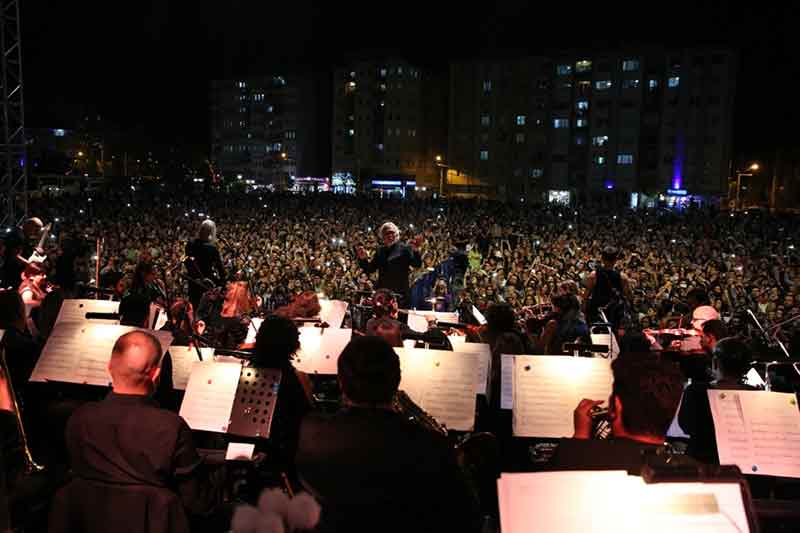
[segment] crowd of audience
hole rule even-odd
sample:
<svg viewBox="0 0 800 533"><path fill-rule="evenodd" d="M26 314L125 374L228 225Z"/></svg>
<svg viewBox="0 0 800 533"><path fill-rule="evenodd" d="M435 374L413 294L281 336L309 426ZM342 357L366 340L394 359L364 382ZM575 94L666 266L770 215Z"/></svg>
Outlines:
<svg viewBox="0 0 800 533"><path fill-rule="evenodd" d="M84 261L78 261L77 277L94 278L95 239L102 238L101 273L133 273L137 262L150 259L165 278L171 295L185 295L187 282L177 274L187 241L196 236L201 221L211 217L217 225L218 245L228 274L248 278L269 309L278 307L300 292L310 290L334 299L355 300L357 292L371 290L375 281L358 267L355 249L361 245L372 254L380 244L377 230L387 219L398 224L401 240L419 240L424 265L411 274L411 284L451 258L457 244L464 243L470 264L457 300L468 299L483 311L494 302L507 302L516 310L547 302L559 283L570 279L582 287L599 262L603 248L610 245L621 251L617 267L631 281L633 318L642 329L675 326L673 318L687 313L687 294L694 288L703 288L725 321L739 324L746 309L753 309L766 324L775 324L799 313L796 283L800 258L795 248L800 226L796 218L755 212L733 214L708 208L630 210L552 205L505 204L470 201L401 201L322 194L293 195L260 193L191 197L179 201L158 192L133 191L57 198L33 204L31 211L57 229L49 250L53 266L65 249L85 248ZM447 286L447 307L457 304L452 283Z"/></svg>
<svg viewBox="0 0 800 533"><path fill-rule="evenodd" d="M611 397L583 399L574 411L574 436L561 440L548 466L557 470L611 468L640 473L644 457L666 457L664 441L674 418L690 436L687 461L719 462L706 391L715 388L746 388L741 379L753 356L748 346L732 336L743 332L745 311L751 309L767 328L798 314L796 279L800 265L794 243L800 225L795 217L760 213L724 213L708 208L634 210L550 205L514 205L476 201L401 201L319 194L271 194L180 196L133 190L32 201L31 213L56 226L45 247L49 279L63 286L91 285L97 268L104 286L116 285L116 296L161 277L173 298L186 295L183 261L187 242L197 235L203 220L214 220L226 276L250 281L265 307L278 311L264 319L252 348L251 367L280 370L282 377L266 455L288 486L302 487L321 502L310 510L319 531L363 530L368 525L385 531L480 530L486 516L497 516L496 471L488 467L482 483L479 465L495 454L495 468L530 468L531 449L520 451L511 435L510 411L500 409L500 353L559 353L536 344L516 326L526 307L552 303L561 310L558 330L553 331L556 347L578 335L567 320L579 321L578 296L591 292L601 263L623 273L634 327L620 338L621 353L614 363ZM291 361L300 347L300 331L278 308L306 290L353 302L376 282L359 267L359 246L374 254L381 240L377 230L386 220L396 223L402 240L415 241L424 263L412 273L412 282L434 273L444 275L432 288L449 309L466 299L485 312L488 323L480 340L489 343L493 360L486 400L479 399L476 426L494 447L474 452L473 463L452 454L452 443L410 421L394 404L401 379L399 358L382 334L354 337L338 359L339 412L323 414L324 384L295 369ZM152 531L161 515L171 517L170 530L186 531L180 508L188 512L195 530L210 530L209 512L231 499L223 495L225 468L210 471L195 447L193 433L178 415L153 403L164 383L161 346L149 333L124 334L115 344L108 367L114 389L103 402L67 409L61 396L51 403L24 390L35 450L56 463L55 448L68 449L73 478L52 502L51 525L73 526L78 507L92 517L90 530L102 531L114 515L133 516L138 495L119 487L141 479L152 496L173 494L160 513L139 513ZM719 317L701 324L703 357L691 357L698 369L656 354L637 329L669 328L703 304L716 309ZM15 291L0 291L0 327L7 330L5 344L14 380L26 390L25 360L35 361L39 338L25 326L25 298ZM596 407L606 408L611 439L593 440ZM440 265L465 255L469 264L462 281ZM50 436L59 419L67 423L64 444ZM244 525L241 514L232 523L235 531L267 531ZM12 410L6 400L0 371L0 413ZM152 435L159 439L116 439L117 435ZM459 454L469 454L468 439L459 444ZM619 251L616 262L608 259L609 247Z"/></svg>

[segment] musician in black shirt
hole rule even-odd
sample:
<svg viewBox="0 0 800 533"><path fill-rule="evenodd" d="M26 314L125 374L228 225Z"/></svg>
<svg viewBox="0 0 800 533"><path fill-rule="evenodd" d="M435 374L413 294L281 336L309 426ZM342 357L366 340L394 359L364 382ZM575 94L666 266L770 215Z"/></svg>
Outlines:
<svg viewBox="0 0 800 533"><path fill-rule="evenodd" d="M358 262L359 266L368 274L378 271L379 275L376 288L385 288L401 295L400 305L407 305L410 300L409 285L409 274L412 267L418 268L422 266L422 259L418 249L418 241L412 241L411 245L399 242L399 230L395 224L388 222L381 226L379 231L383 244L377 251L372 259L368 260L366 252L362 247L357 248Z"/></svg>
<svg viewBox="0 0 800 533"><path fill-rule="evenodd" d="M630 284L628 278L622 273L615 269L615 265L618 259L618 253L615 248L609 246L602 251L602 265L597 268L588 276L583 301L586 306L586 316L590 323L600 320L599 310L605 307L608 320L617 327L622 318L619 314L619 305L612 309L606 307L610 304L616 303L625 298L630 298Z"/></svg>
<svg viewBox="0 0 800 533"><path fill-rule="evenodd" d="M671 363L659 361L656 356L635 355L621 356L611 364L614 378L611 395L608 401L608 416L611 427L611 436L605 440L594 439L592 433L592 410L606 402L600 399L582 399L574 412L574 435L572 439L562 439L550 465L557 470L608 470L625 469L633 475L639 475L644 464L643 455L663 451L667 431L675 415L682 393L682 377L677 366Z"/></svg>
<svg viewBox="0 0 800 533"><path fill-rule="evenodd" d="M66 440L74 475L85 481L123 486L144 485L174 490L187 510L193 514L206 514L222 501L218 483L214 483L194 445L190 428L177 414L159 407L151 397L160 376L161 347L156 337L141 331L134 331L121 336L115 343L109 364L113 389L103 401L85 404L71 416L66 429ZM117 510L122 516L129 510L122 506Z"/></svg>
<svg viewBox="0 0 800 533"><path fill-rule="evenodd" d="M41 235L43 224L40 219L35 217L26 220L21 228L14 228L4 236L4 259L1 274L3 288L10 287L17 289L21 283L21 276L27 264L27 260L35 250L33 241Z"/></svg>
<svg viewBox="0 0 800 533"><path fill-rule="evenodd" d="M196 310L199 306L200 300L207 289L221 285L225 277L225 273L220 254L214 243L216 239L216 225L212 220L206 219L201 223L198 237L188 243L185 250L187 271L190 278L194 280L189 282L189 299ZM195 282L205 283L212 286L204 287Z"/></svg>
<svg viewBox="0 0 800 533"><path fill-rule="evenodd" d="M400 382L399 357L381 337L354 337L338 358L338 378L345 408L331 416L311 413L301 423L297 462L297 468L303 484L323 504L319 532L338 531L425 532L456 531L466 533L479 530L475 501L455 460L453 451L444 438L393 410L392 403Z"/></svg>

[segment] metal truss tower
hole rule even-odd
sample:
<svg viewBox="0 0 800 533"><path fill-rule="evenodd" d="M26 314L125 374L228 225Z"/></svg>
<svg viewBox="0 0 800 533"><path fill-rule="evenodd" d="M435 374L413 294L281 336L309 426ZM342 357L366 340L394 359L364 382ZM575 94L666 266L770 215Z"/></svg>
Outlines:
<svg viewBox="0 0 800 533"><path fill-rule="evenodd" d="M27 213L27 165L25 132L20 24L20 0L0 0L0 105L0 209L0 226L16 225Z"/></svg>

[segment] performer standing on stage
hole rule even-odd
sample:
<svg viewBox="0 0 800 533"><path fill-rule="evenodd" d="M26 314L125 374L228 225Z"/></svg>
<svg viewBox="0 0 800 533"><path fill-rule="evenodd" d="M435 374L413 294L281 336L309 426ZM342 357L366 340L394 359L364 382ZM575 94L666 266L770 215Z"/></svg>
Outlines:
<svg viewBox="0 0 800 533"><path fill-rule="evenodd" d="M216 224L210 219L206 219L201 223L197 238L188 243L185 250L187 270L189 277L199 282L210 279L211 285L219 286L225 278L225 273L220 254L214 243L216 239ZM190 280L189 285L189 299L195 309L199 306L200 300L205 292L210 286L206 288Z"/></svg>
<svg viewBox="0 0 800 533"><path fill-rule="evenodd" d="M407 305L410 299L409 288L409 275L411 267L419 268L423 263L418 248L419 240L412 240L410 245L399 241L399 230L393 222L386 222L381 226L379 233L384 245L379 248L371 260L367 259L367 254L363 247L357 247L358 265L369 275L377 270L379 274L376 288L386 288L401 295L400 305Z"/></svg>
<svg viewBox="0 0 800 533"><path fill-rule="evenodd" d="M20 228L15 228L6 234L4 241L4 260L0 277L2 277L3 287L10 287L16 290L20 286L22 279L21 277L28 263L28 259L35 250L41 253L41 250L36 250L34 241L42 235L43 223L39 218L34 217L26 220Z"/></svg>

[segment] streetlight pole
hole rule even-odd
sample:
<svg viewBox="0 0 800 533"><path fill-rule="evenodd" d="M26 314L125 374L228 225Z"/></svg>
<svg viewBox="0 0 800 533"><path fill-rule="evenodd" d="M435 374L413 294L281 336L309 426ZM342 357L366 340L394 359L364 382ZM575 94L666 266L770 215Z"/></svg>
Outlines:
<svg viewBox="0 0 800 533"><path fill-rule="evenodd" d="M754 173L746 171L756 171L760 168L757 163L753 163L744 171L736 171L737 180L736 187L736 208L740 210L742 208L741 201L741 180L742 176L752 177Z"/></svg>
<svg viewBox="0 0 800 533"><path fill-rule="evenodd" d="M444 195L444 185L446 169L450 167L442 162L443 159L441 155L436 155L435 159L435 163L439 170L439 196L441 199Z"/></svg>

